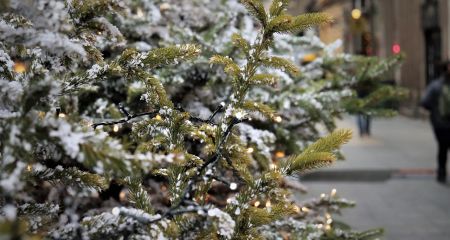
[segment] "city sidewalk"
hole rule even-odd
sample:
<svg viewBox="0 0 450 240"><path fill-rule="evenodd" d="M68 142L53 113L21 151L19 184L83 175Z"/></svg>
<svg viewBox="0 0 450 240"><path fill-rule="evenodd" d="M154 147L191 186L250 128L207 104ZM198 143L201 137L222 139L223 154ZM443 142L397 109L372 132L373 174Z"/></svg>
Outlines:
<svg viewBox="0 0 450 240"><path fill-rule="evenodd" d="M435 142L428 122L400 117L390 119L380 119L373 122L372 130L373 134L371 138L359 138L354 119L347 118L340 122L338 126L354 129L354 139L342 149L347 159L327 169L316 171L304 176L304 183L309 189L309 193L305 195L298 194L298 199L305 199L318 196L335 188L340 196L357 202L357 207L343 211L343 216L338 219L350 224L355 230L363 230L380 227L384 228L386 233L384 239L393 240L431 240L450 239L450 184L444 185L437 184L434 176L436 149Z"/></svg>

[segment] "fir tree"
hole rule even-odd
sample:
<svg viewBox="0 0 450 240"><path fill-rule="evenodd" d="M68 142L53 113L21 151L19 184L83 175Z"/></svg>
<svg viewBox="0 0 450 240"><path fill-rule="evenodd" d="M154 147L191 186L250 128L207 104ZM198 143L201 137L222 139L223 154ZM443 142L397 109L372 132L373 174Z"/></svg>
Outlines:
<svg viewBox="0 0 450 240"><path fill-rule="evenodd" d="M312 117L313 109L305 113L307 125L298 125L294 128L315 132L306 139L296 135L289 141L300 142L301 147L288 150L289 157L280 156L273 162L274 147L283 143L282 137L286 127L301 118L291 114L280 114L281 110L290 111L282 103L284 96L272 101L265 101L257 94L262 92L290 97L308 92L319 95L324 91L351 89L353 84L336 81L329 86L329 79L307 77L310 71L277 53L277 35L294 33L331 21L329 16L319 13L291 16L286 13L287 0L274 0L267 10L260 0L240 0L257 24L256 29L242 9L233 14L230 9L236 2L213 1L216 5L206 8L204 17L214 22L209 15L226 10L216 25L202 26L195 13L184 11L196 5L187 1L179 5L163 3L159 5L152 1L78 0L66 1L41 0L32 2L16 1L0 1L3 11L0 20L0 154L0 236L13 238L80 239L209 239L278 239L282 237L314 239L368 239L379 234L379 230L357 233L334 225L331 214L354 204L337 196L335 191L305 203L296 203L286 185L288 176L331 164L338 156L338 148L350 139L351 131L330 129L330 134L320 138L313 125L319 120ZM213 98L212 102L187 100L194 91L208 89ZM185 88L175 80L182 76L204 82L202 87ZM343 78L340 63L330 61L328 66L339 68L331 73L343 81L352 76L349 70ZM253 31L257 29L258 34L250 38L239 33L241 22ZM380 74L380 65L357 79L375 79ZM322 114L331 118L345 110L324 107ZM202 103L209 114L200 114L193 103ZM177 25L181 11L186 15L183 26ZM146 25L159 30L158 34L142 30ZM338 97L338 101L348 108L355 106ZM168 26L162 27L159 18L166 18ZM371 104L359 104L357 109L362 111ZM289 88L286 79L294 79L293 88ZM222 38L215 38L223 31L231 33ZM162 34L172 38L158 41ZM297 102L315 103L303 98ZM212 68L204 67L207 59ZM282 88L272 90L278 83Z"/></svg>

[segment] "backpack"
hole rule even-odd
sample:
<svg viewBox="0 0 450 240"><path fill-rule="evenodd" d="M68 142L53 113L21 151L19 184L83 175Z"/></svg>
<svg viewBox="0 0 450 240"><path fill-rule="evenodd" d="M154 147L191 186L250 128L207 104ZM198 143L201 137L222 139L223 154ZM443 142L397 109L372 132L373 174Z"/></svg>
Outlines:
<svg viewBox="0 0 450 240"><path fill-rule="evenodd" d="M450 84L444 83L442 86L441 92L439 96L438 103L438 112L440 119L446 122L450 123Z"/></svg>

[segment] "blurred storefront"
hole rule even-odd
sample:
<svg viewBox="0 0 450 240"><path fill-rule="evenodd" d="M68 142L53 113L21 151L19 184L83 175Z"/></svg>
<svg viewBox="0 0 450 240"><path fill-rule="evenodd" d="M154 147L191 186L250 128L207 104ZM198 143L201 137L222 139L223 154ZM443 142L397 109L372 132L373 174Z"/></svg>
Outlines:
<svg viewBox="0 0 450 240"><path fill-rule="evenodd" d="M409 99L402 109L402 113L413 116L420 116L421 112L418 103L427 83L441 74L440 63L450 57L449 40L449 28L450 0L309 0L292 0L292 10L298 12L309 12L322 11L327 12L335 18L333 25L323 27L318 31L323 42L331 42L339 38L344 40L344 51L359 54L379 56L386 56L400 52L405 53L407 57L401 69L387 77L397 84L410 89Z"/></svg>

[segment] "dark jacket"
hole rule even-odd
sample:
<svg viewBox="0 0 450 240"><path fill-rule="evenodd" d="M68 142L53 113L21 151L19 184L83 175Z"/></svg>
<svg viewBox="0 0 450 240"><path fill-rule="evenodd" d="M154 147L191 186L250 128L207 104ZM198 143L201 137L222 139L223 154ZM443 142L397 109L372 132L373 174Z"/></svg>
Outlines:
<svg viewBox="0 0 450 240"><path fill-rule="evenodd" d="M442 91L443 87L445 83L445 78L441 76L441 78L434 80L427 88L424 96L421 101L421 106L430 111L430 119L432 124L435 129L450 130L450 122L443 120L440 116L438 108L439 101L439 97Z"/></svg>

